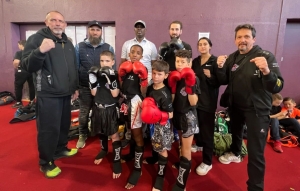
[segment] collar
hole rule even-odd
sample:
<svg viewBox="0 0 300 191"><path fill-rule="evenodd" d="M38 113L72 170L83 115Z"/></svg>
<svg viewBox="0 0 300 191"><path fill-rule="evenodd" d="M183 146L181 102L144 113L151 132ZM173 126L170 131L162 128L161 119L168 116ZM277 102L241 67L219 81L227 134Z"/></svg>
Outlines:
<svg viewBox="0 0 300 191"><path fill-rule="evenodd" d="M145 36L141 42L144 42L142 41L146 42L147 40ZM139 42L136 38L136 36L133 40L137 42Z"/></svg>

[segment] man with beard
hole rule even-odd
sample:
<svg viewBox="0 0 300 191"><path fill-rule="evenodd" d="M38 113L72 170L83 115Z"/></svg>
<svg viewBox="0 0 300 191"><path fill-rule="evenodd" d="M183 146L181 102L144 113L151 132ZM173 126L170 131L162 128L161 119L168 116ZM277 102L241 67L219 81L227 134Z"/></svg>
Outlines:
<svg viewBox="0 0 300 191"><path fill-rule="evenodd" d="M143 20L139 20L134 23L134 26L135 38L127 41L124 43L122 47L121 62L120 64L128 60L130 60L129 55L131 46L136 44L140 45L143 49L143 56L141 60L139 61L146 67L148 71L148 80L149 82L152 78L152 69L151 65L156 61L157 57L157 50L155 44L145 38L146 28L146 24ZM127 131L125 135L125 139L122 142L122 146L123 148L127 146L130 141L129 141L131 138L130 129L127 129ZM133 144L130 145L134 148Z"/></svg>
<svg viewBox="0 0 300 191"><path fill-rule="evenodd" d="M79 73L79 95L80 93L79 100L80 109L79 120L79 138L76 147L79 148L84 148L86 139L89 132L88 125L88 120L90 111L92 107L93 101L93 97L90 92L89 83L88 72L92 66L99 66L100 62L100 53L106 50L110 51L114 54L114 50L112 46L104 42L102 38L101 39L102 33L102 26L100 22L93 20L88 23L88 39L87 39L75 46L78 65ZM103 135L102 139L102 149L107 151L108 147L107 146L107 137Z"/></svg>
<svg viewBox="0 0 300 191"><path fill-rule="evenodd" d="M40 30L35 34L31 35L28 39L23 52L22 60L22 64L29 73L33 73L33 77L36 90L36 111L37 137L40 171L48 178L53 178L57 176L61 173L61 169L55 165L54 160L64 157L71 157L77 153L77 149L71 149L67 148L68 140L68 134L71 121L71 100L78 98L78 76L74 46L68 39L64 31L67 25L63 15L57 11L51 11L46 16L45 23L47 27Z"/></svg>

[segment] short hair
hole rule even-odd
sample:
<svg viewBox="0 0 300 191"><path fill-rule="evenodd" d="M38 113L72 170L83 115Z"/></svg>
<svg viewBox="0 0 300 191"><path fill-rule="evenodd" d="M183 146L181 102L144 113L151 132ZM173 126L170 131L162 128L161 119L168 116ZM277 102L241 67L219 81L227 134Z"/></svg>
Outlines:
<svg viewBox="0 0 300 191"><path fill-rule="evenodd" d="M184 28L183 27L182 24L183 23L177 20L173 21L172 21L169 26L169 30L172 24L179 24L180 25L180 29Z"/></svg>
<svg viewBox="0 0 300 191"><path fill-rule="evenodd" d="M63 17L64 17L63 14L58 11L54 10L53 11L49 11L46 15L46 20L47 18L47 17L50 13L54 12L59 14Z"/></svg>
<svg viewBox="0 0 300 191"><path fill-rule="evenodd" d="M17 42L19 43L17 44L24 46L25 48L26 40L21 40Z"/></svg>
<svg viewBox="0 0 300 191"><path fill-rule="evenodd" d="M239 30L243 29L247 29L251 30L252 34L252 37L255 38L256 34L256 30L253 25L249 24L241 24L243 25L238 25L235 29L235 37L236 39L236 35Z"/></svg>
<svg viewBox="0 0 300 191"><path fill-rule="evenodd" d="M200 40L204 40L203 39L207 41L210 46L211 47L212 47L212 43L210 39L206 37L203 37L199 39L197 45L199 44Z"/></svg>
<svg viewBox="0 0 300 191"><path fill-rule="evenodd" d="M272 94L272 99L273 101L278 100L283 100L283 96L282 98L281 94L277 93L276 94Z"/></svg>
<svg viewBox="0 0 300 191"><path fill-rule="evenodd" d="M155 61L152 65L152 71L155 70L159 72L165 72L167 75L169 72L169 65L166 61L160 60Z"/></svg>
<svg viewBox="0 0 300 191"><path fill-rule="evenodd" d="M297 103L290 97L285 97L283 100L283 102L290 101L295 104Z"/></svg>
<svg viewBox="0 0 300 191"><path fill-rule="evenodd" d="M112 60L114 60L114 53L110 52L112 51L104 50L106 51L102 51L100 54L100 59L102 55L103 56L107 56L111 57Z"/></svg>
<svg viewBox="0 0 300 191"><path fill-rule="evenodd" d="M132 48L135 47L139 47L142 51L143 54L143 50L142 46L138 45L139 44L135 44L130 47L130 52Z"/></svg>
<svg viewBox="0 0 300 191"><path fill-rule="evenodd" d="M189 50L178 50L175 54L176 57L183 58L187 58L187 60L189 63L192 58L192 52Z"/></svg>

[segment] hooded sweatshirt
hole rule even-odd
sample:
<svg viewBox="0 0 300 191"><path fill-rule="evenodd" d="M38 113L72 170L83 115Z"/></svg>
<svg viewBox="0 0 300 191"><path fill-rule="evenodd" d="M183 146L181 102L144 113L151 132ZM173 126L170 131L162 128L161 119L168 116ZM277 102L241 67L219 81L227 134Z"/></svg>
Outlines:
<svg viewBox="0 0 300 191"><path fill-rule="evenodd" d="M28 72L33 73L33 75L36 91L37 96L44 97L61 97L71 95L78 89L78 74L75 51L73 44L68 40L66 35L64 32L61 39L54 36L49 28L43 28L36 33L29 37L25 46L22 59L22 63L23 67L27 69ZM39 48L44 38L52 39L56 46L49 51L45 53L41 53Z"/></svg>

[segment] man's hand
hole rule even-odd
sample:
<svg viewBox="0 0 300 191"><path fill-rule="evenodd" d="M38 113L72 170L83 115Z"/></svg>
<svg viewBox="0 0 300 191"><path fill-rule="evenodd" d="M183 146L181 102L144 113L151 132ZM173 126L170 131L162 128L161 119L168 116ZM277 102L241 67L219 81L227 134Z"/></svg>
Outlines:
<svg viewBox="0 0 300 191"><path fill-rule="evenodd" d="M251 58L250 62L254 62L256 66L263 74L264 75L268 75L270 73L270 69L268 68L268 64L265 58L266 57L256 57L252 59Z"/></svg>
<svg viewBox="0 0 300 191"><path fill-rule="evenodd" d="M55 48L55 44L53 40L52 39L44 38L42 42L42 43L39 48L41 53L45 53L49 51L53 48Z"/></svg>
<svg viewBox="0 0 300 191"><path fill-rule="evenodd" d="M218 68L223 68L225 61L226 63L227 55L222 55L217 58L217 62Z"/></svg>
<svg viewBox="0 0 300 191"><path fill-rule="evenodd" d="M79 95L79 91L77 89L74 94L71 96L71 100L73 101L77 99Z"/></svg>
<svg viewBox="0 0 300 191"><path fill-rule="evenodd" d="M208 78L212 77L211 76L210 70L208 69L203 69L204 75Z"/></svg>

